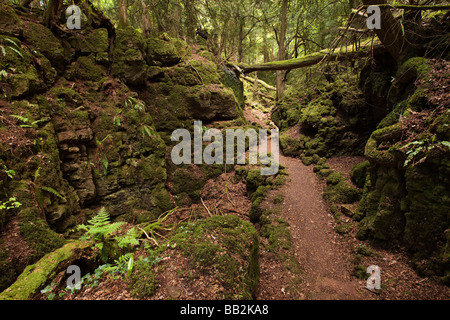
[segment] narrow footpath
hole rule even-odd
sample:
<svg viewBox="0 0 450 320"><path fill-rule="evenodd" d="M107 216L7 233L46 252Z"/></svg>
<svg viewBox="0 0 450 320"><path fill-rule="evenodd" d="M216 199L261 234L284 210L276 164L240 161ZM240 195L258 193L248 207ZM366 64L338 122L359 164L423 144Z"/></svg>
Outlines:
<svg viewBox="0 0 450 320"><path fill-rule="evenodd" d="M271 191L266 200L262 204L263 209L269 209L273 204L274 195L282 195L283 201L281 205L282 209L277 213L278 217L288 222L294 256L300 266L300 280L293 285L291 278L295 277L284 269L274 265L274 260L262 252L261 267L261 275L258 298L266 299L299 299L322 300L362 300L375 298L364 288L365 282L350 275L352 266L347 257L351 255L348 246L339 240L339 236L334 229L334 220L323 200L321 186L311 166L306 167L300 159L283 156L280 150L279 162L287 169L289 180L280 189ZM262 115L248 115L252 121ZM290 287L288 295L285 287ZM270 142L266 145L270 147Z"/></svg>

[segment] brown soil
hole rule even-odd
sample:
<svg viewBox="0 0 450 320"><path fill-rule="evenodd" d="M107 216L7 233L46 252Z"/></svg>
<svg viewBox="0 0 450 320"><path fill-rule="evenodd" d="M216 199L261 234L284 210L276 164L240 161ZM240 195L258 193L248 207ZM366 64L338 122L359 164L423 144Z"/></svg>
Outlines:
<svg viewBox="0 0 450 320"><path fill-rule="evenodd" d="M282 204L283 208L278 215L289 223L294 255L301 267L301 276L302 281L289 291L291 298L300 299L323 300L357 300L370 298L371 294L363 290L364 282L351 276L352 265L348 260L350 253L348 248L338 239L338 235L334 230L334 220L322 199L321 186L312 170L312 166L307 167L298 159L291 158L280 155L280 163L286 167L291 180L281 188L272 193L263 205L270 208L273 203L274 194L280 194L284 195ZM262 299L275 299L280 298L276 291L282 292L286 297L284 279L287 272L273 266L269 258L264 259L265 253L262 252L260 288L269 287L273 290L261 289ZM265 262L270 263L270 267L265 266ZM279 281L277 286L273 281Z"/></svg>

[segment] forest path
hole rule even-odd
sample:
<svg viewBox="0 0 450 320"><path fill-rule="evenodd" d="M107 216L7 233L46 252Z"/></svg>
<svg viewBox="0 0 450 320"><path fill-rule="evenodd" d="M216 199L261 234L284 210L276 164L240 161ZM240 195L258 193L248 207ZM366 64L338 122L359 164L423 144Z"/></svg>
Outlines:
<svg viewBox="0 0 450 320"><path fill-rule="evenodd" d="M300 159L283 156L280 150L279 161L286 169L290 179L280 189L270 191L267 198L261 205L262 209L274 209L273 198L277 195L284 195L280 210L276 211L276 216L288 222L294 258L298 261L300 268L300 281L292 281L293 275L282 267L273 265L277 262L272 255L264 251L264 245L261 249L261 274L258 292L258 299L297 299L320 300L350 300L373 299L369 292L362 287L366 284L351 275L352 266L349 259L352 253L346 244L340 240L339 236L334 229L334 220L322 198L322 188L311 166L306 167ZM266 119L261 119L261 113L252 114L248 111L245 116L253 122L259 115L261 125ZM270 142L266 145L270 146Z"/></svg>
<svg viewBox="0 0 450 320"><path fill-rule="evenodd" d="M323 201L321 187L311 167L306 166L298 159L287 157L280 154L280 163L286 167L290 180L277 192L283 195L282 209L278 215L288 222L294 254L301 267L301 277L302 281L296 289L299 293L300 298L316 300L358 300L368 298L368 293L364 291L362 281L350 276L352 266L348 258L351 254L334 229L334 220Z"/></svg>

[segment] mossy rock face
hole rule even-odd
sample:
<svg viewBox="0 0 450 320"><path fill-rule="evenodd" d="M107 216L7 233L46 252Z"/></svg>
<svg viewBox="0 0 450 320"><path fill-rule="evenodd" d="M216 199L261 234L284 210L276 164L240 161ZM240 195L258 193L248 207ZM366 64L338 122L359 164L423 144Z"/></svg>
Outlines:
<svg viewBox="0 0 450 320"><path fill-rule="evenodd" d="M370 167L370 163L367 161L365 161L358 164L357 164L351 169L350 176L353 183L360 188L363 188L365 183L367 174L368 172L368 168Z"/></svg>
<svg viewBox="0 0 450 320"><path fill-rule="evenodd" d="M67 62L65 55L64 49L59 39L56 38L51 31L42 25L37 23L31 22L26 22L23 32L24 37L26 42L33 46L36 50L40 52L51 62L53 67L59 72L62 72Z"/></svg>
<svg viewBox="0 0 450 320"><path fill-rule="evenodd" d="M72 48L77 52L83 53L83 54L107 52L109 47L108 38L108 33L107 29L99 28L100 29L88 30L82 30L76 33L71 37L68 40Z"/></svg>
<svg viewBox="0 0 450 320"><path fill-rule="evenodd" d="M148 65L166 66L169 67L178 64L189 52L188 45L187 47L186 43L179 39L167 37L160 38L151 38L147 40L147 59Z"/></svg>
<svg viewBox="0 0 450 320"><path fill-rule="evenodd" d="M327 157L346 154L361 155L363 151L365 141L370 134L370 129L373 125L370 115L371 111L369 106L367 106L361 91L357 86L357 79L352 75L347 74L345 79L342 75L332 84L320 82L320 88L305 88L303 92L295 87L287 90L284 96L272 113L272 119L281 131L280 141L283 152L287 155L312 157L315 153L321 157ZM304 160L310 161L309 157Z"/></svg>
<svg viewBox="0 0 450 320"><path fill-rule="evenodd" d="M227 120L237 118L238 114L237 112L238 104L234 95L231 89L225 88L215 85L203 86L193 88L187 98L189 111L193 118L201 120Z"/></svg>
<svg viewBox="0 0 450 320"><path fill-rule="evenodd" d="M11 36L19 36L22 34L23 26L23 22L18 17L16 13L13 8L5 3L0 3L0 15L2 18L0 22L0 34Z"/></svg>
<svg viewBox="0 0 450 320"><path fill-rule="evenodd" d="M431 70L431 66L428 60L424 58L420 57L415 57L409 59L402 64L398 69L391 87L389 91L388 102L392 105L394 105L401 101L408 99L411 94L415 92L416 87L415 82L418 79L426 80L428 74Z"/></svg>
<svg viewBox="0 0 450 320"><path fill-rule="evenodd" d="M215 216L179 227L176 234L170 239L168 247L173 247L187 257L191 258L192 271L213 275L225 291L221 293L228 299L240 296L244 299L252 299L259 277L259 239L258 234L252 225L233 215Z"/></svg>
<svg viewBox="0 0 450 320"><path fill-rule="evenodd" d="M7 74L2 81L6 82L7 86L0 89L7 97L16 98L26 96L46 89L52 85L56 79L56 72L47 58L37 51L33 52L24 47L21 47L22 43L17 38L11 37L0 36L0 44L5 48L5 54L0 54L0 63L5 67L2 67ZM33 63L37 58L40 62L39 64Z"/></svg>
<svg viewBox="0 0 450 320"><path fill-rule="evenodd" d="M371 136L367 142L365 149L365 155L371 163L375 163L382 166L391 167L395 167L399 159L399 155L396 148L393 145L400 140L402 133L402 128L401 123L396 123L394 125L377 130L373 132Z"/></svg>
<svg viewBox="0 0 450 320"><path fill-rule="evenodd" d="M448 254L445 253L448 246L448 237L446 234L450 226L448 219L448 215L450 211L450 192L449 194L450 182L448 179L450 172L450 162L435 159L422 165L407 168L406 175L406 189L408 193L405 199L407 208L405 215L406 222L405 225L404 240L406 245L414 254L414 261L419 267L420 273L436 273L442 276L446 271L448 275L449 270L445 271L445 266L448 261ZM428 260L424 266L423 261L431 256L433 258Z"/></svg>
<svg viewBox="0 0 450 320"><path fill-rule="evenodd" d="M365 216L360 223L360 229L358 233L359 238L368 237L377 240L395 242L400 242L404 229L405 221L404 216L401 210L401 205L400 201L405 195L405 189L403 185L402 176L400 172L393 168L387 169L379 168L376 173L376 177L371 179L372 187L368 190L365 189L358 210L364 212Z"/></svg>
<svg viewBox="0 0 450 320"><path fill-rule="evenodd" d="M77 79L91 81L99 81L103 76L103 70L96 64L94 60L94 56L80 56L66 71L65 76L68 80L72 80Z"/></svg>
<svg viewBox="0 0 450 320"><path fill-rule="evenodd" d="M114 51L114 63L112 69L112 74L124 80L128 85L140 85L144 84L147 77L146 48L144 36L133 28L129 27L127 28L117 30L116 43Z"/></svg>
<svg viewBox="0 0 450 320"><path fill-rule="evenodd" d="M27 266L23 272L14 283L0 294L0 300L28 300L33 298L46 284L50 280L59 272L67 269L67 267L84 256L89 256L92 254L86 253L89 251L90 243L86 242L71 242L57 250L46 255L35 264Z"/></svg>
<svg viewBox="0 0 450 320"><path fill-rule="evenodd" d="M244 85L234 71L224 67L223 71L222 82L225 86L232 89L241 109L243 109L245 105L244 90Z"/></svg>
<svg viewBox="0 0 450 320"><path fill-rule="evenodd" d="M201 201L200 200L201 191L206 182L204 174L198 167L194 166L188 168L178 168L174 171L172 180L173 180L172 194L180 194L185 193L195 202Z"/></svg>
<svg viewBox="0 0 450 320"><path fill-rule="evenodd" d="M87 56L82 56L77 59L66 71L65 76L68 80L72 80L77 79L91 81L99 81L103 76L103 71L95 62L93 56L85 57Z"/></svg>

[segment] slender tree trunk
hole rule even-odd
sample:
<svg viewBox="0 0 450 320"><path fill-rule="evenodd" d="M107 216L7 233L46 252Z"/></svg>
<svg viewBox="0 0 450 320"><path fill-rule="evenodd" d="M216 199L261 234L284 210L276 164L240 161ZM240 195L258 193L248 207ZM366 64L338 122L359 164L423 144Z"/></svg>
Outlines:
<svg viewBox="0 0 450 320"><path fill-rule="evenodd" d="M197 23L197 19L195 9L195 0L184 0L184 5L186 17L186 33L187 39L192 42L195 38L196 34Z"/></svg>
<svg viewBox="0 0 450 320"><path fill-rule="evenodd" d="M127 13L127 0L118 0L119 19L119 23L118 24L119 28L123 28L127 26L127 22L128 18Z"/></svg>
<svg viewBox="0 0 450 320"><path fill-rule="evenodd" d="M149 10L145 1L146 0L141 0L142 15L141 20L141 24L142 30L143 32L146 37L150 37L152 32L152 28L153 29L151 18L150 20Z"/></svg>
<svg viewBox="0 0 450 320"><path fill-rule="evenodd" d="M278 61L285 60L286 53L285 42L287 26L287 12L289 0L282 0L282 5L280 19L280 29L278 43ZM283 71L277 70L276 75L277 101L283 93L285 88L284 73Z"/></svg>
<svg viewBox="0 0 450 320"><path fill-rule="evenodd" d="M245 22L243 17L240 17L239 22L238 44L238 63L241 63L243 59L243 48L244 34L243 36L244 30L244 26Z"/></svg>
<svg viewBox="0 0 450 320"><path fill-rule="evenodd" d="M267 25L263 24L263 33L264 31L263 38L263 51L264 63L271 61L269 59L268 47L266 34L267 34L266 26Z"/></svg>
<svg viewBox="0 0 450 320"><path fill-rule="evenodd" d="M47 8L44 15L44 23L48 28L52 30L55 26L57 23L60 14L62 9L63 1L64 0L49 0Z"/></svg>

